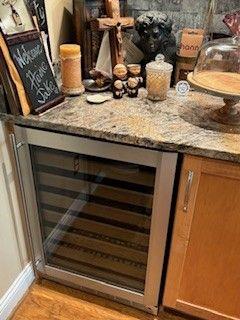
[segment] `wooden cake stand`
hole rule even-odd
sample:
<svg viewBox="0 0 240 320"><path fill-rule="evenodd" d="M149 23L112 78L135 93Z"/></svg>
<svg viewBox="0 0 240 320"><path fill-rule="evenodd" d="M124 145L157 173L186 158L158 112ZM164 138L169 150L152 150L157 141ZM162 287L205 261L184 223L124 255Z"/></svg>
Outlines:
<svg viewBox="0 0 240 320"><path fill-rule="evenodd" d="M240 74L236 73L225 72L211 71L203 71L193 77L193 73L188 74L188 80L191 85L195 88L203 92L208 93L215 96L222 97L225 104L219 109L211 112L211 118L216 121L223 124L230 125L240 125L240 113L236 105L240 100Z"/></svg>

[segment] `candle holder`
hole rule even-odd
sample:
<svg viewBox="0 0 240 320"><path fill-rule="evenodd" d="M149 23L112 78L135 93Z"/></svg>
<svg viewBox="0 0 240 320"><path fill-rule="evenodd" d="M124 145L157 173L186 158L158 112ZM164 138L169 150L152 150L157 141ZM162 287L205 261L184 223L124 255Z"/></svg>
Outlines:
<svg viewBox="0 0 240 320"><path fill-rule="evenodd" d="M156 61L148 63L146 66L147 79L146 80L146 85L148 93L148 99L155 101L162 101L166 99L167 99L167 93L170 88L171 76L173 68L171 64L164 62L164 56L160 54L156 56Z"/></svg>

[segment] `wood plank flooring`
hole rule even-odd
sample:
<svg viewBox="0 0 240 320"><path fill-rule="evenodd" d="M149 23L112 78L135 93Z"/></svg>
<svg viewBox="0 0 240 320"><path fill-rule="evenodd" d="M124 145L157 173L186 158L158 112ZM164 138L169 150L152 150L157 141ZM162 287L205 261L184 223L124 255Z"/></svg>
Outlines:
<svg viewBox="0 0 240 320"><path fill-rule="evenodd" d="M44 280L40 283L36 284L32 286L24 299L17 309L11 320L62 320L183 320L184 318L165 312L161 312L158 317L150 315L108 300L78 291L49 281Z"/></svg>

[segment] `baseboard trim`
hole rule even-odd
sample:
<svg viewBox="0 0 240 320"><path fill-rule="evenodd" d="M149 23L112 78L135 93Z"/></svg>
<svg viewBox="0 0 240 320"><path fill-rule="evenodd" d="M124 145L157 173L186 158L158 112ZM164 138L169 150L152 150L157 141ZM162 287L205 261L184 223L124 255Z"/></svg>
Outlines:
<svg viewBox="0 0 240 320"><path fill-rule="evenodd" d="M0 300L0 320L4 320L8 319L18 304L24 296L24 295L33 282L35 278L32 263L29 263L19 275L11 286L5 294Z"/></svg>

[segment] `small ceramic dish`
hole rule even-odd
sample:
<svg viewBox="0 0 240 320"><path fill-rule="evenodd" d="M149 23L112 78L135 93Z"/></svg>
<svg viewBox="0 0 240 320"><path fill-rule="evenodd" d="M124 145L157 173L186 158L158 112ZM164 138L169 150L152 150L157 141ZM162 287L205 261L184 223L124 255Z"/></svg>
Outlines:
<svg viewBox="0 0 240 320"><path fill-rule="evenodd" d="M112 96L108 95L99 94L95 94L93 95L88 95L87 98L87 102L91 103L92 104L100 104L112 99Z"/></svg>

